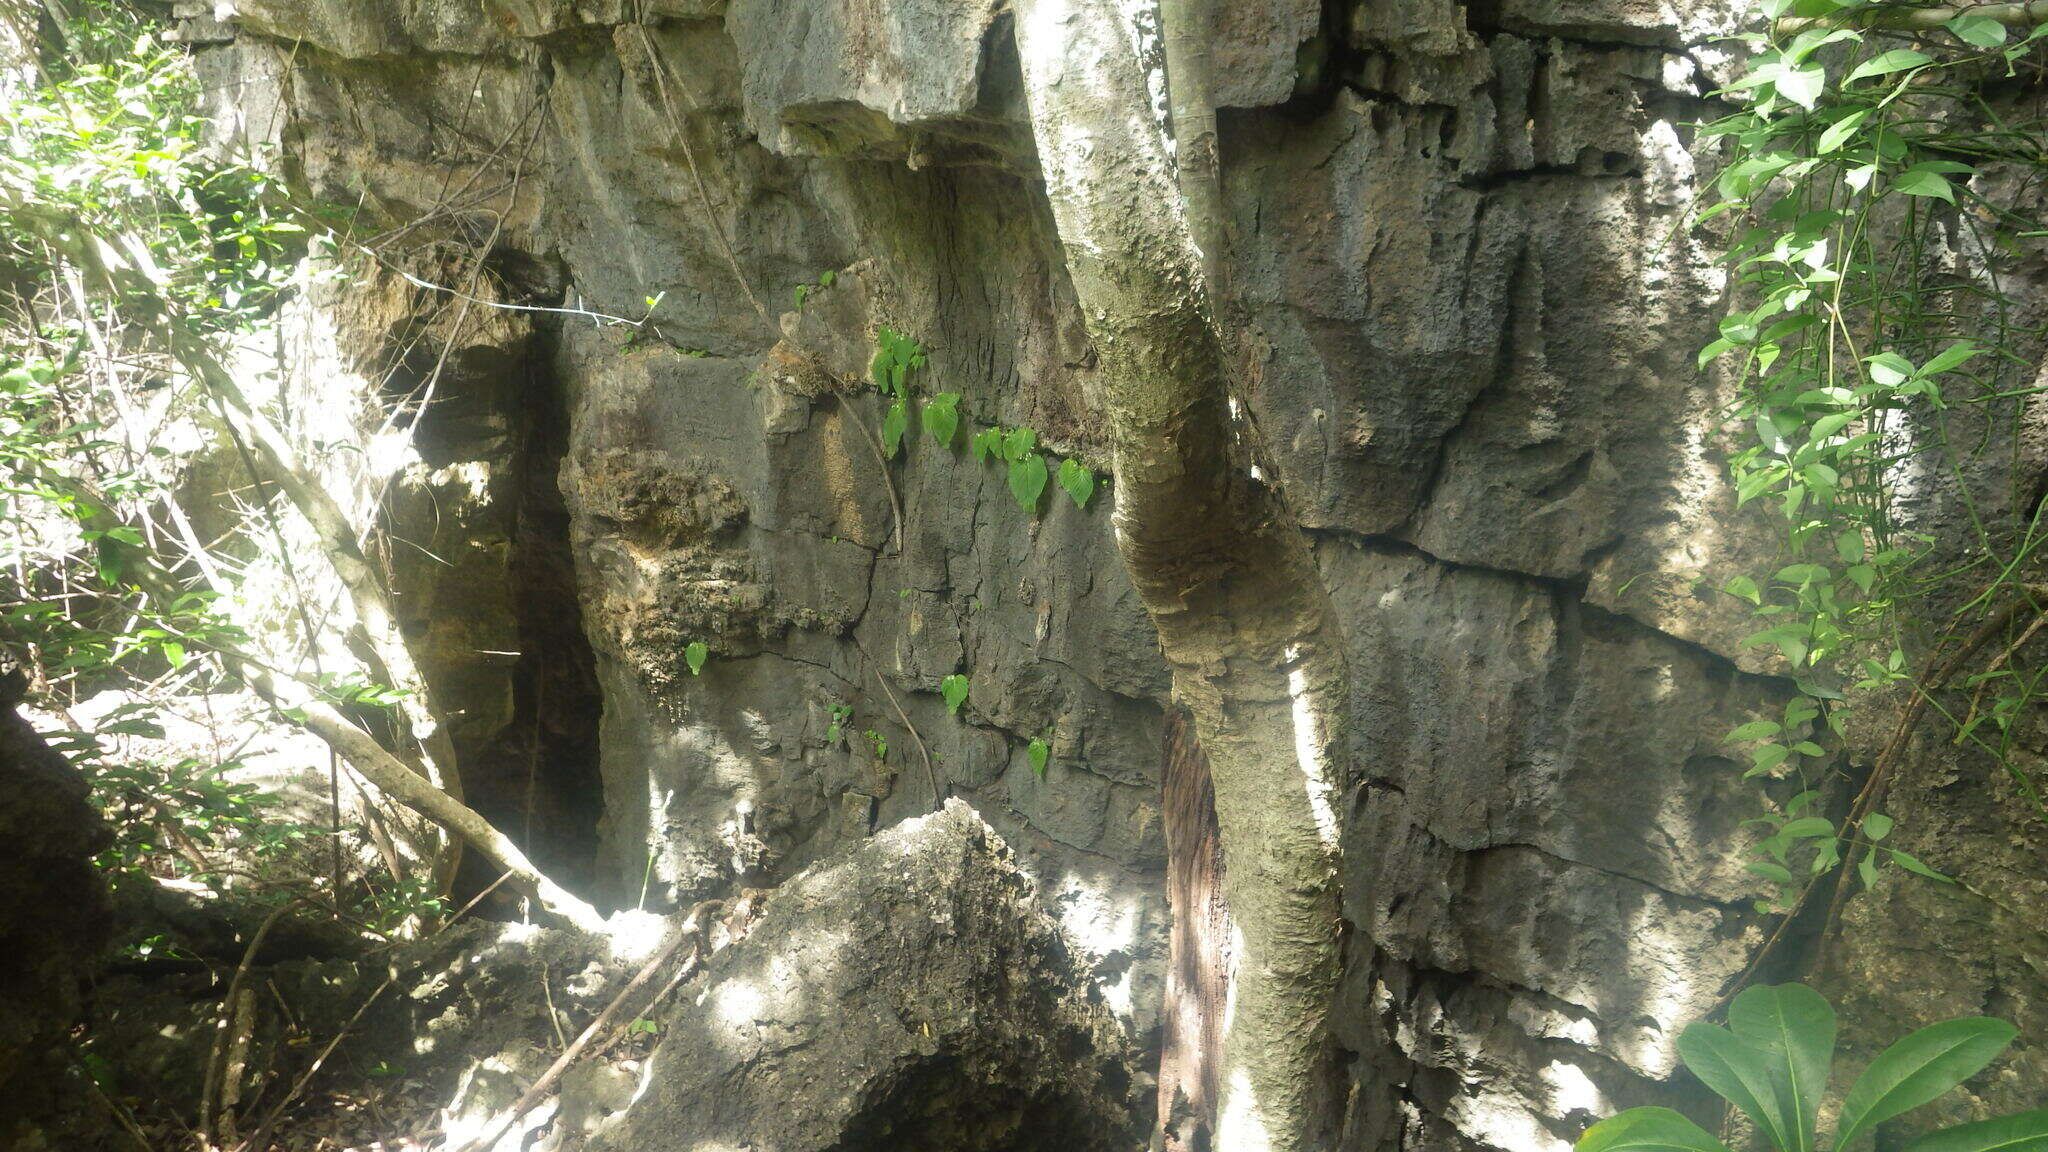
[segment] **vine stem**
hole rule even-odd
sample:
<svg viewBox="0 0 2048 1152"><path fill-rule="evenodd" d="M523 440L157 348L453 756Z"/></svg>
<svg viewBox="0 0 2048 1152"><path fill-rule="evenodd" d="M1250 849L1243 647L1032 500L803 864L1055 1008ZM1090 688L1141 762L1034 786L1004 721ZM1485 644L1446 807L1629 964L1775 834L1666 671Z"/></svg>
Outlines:
<svg viewBox="0 0 2048 1152"><path fill-rule="evenodd" d="M932 797L933 810L937 811L944 801L938 782L933 760L919 731L909 718L881 672L877 663L856 638L854 642L878 685L894 711L917 747L926 770Z"/></svg>
<svg viewBox="0 0 2048 1152"><path fill-rule="evenodd" d="M840 406L853 420L860 429L865 441L876 458L887 488L893 519L893 547L900 555L904 546L904 518L903 507L883 445L871 428L858 413L853 397L841 396Z"/></svg>
<svg viewBox="0 0 2048 1152"><path fill-rule="evenodd" d="M1979 650L2029 606L2048 598L2048 585L2024 585L2029 597L2012 601L1982 624L1920 684L1902 709L1900 719L1852 806L1844 826L1858 825L1883 798L1889 778L1927 706L1929 696L1950 679L1970 656ZM1725 994L1716 1001L1713 1011L1718 1012L1753 980L1785 940L1790 928L1810 901L1824 877L1818 875L1807 882L1798 899L1780 919L1773 932ZM1850 888L1850 877L1865 843L1854 839L1837 868L1837 882L1819 937L1823 950L1828 937L1836 928Z"/></svg>

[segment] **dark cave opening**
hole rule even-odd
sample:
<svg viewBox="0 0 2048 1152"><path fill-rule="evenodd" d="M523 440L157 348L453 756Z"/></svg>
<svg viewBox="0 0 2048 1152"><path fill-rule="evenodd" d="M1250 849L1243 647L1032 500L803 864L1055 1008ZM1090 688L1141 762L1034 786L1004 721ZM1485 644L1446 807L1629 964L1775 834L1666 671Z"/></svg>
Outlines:
<svg viewBox="0 0 2048 1152"><path fill-rule="evenodd" d="M1101 1122L1101 1113L1085 1099L1067 1097L1057 1077L1048 1080L1029 1077L986 1052L975 1056L941 1050L900 1071L849 1124L829 1152L1072 1152L1119 1147L1118 1136Z"/></svg>
<svg viewBox="0 0 2048 1152"><path fill-rule="evenodd" d="M477 796L478 809L517 841L540 868L573 890L589 892L594 884L603 796L599 765L599 724L603 710L593 654L585 634L570 541L570 517L557 480L568 445L567 401L555 371L550 338L543 333L519 368L512 423L517 500L509 570L520 643L512 672L513 720L477 758L464 757L466 782L473 772L489 774L491 785ZM479 887L497 877L479 877Z"/></svg>

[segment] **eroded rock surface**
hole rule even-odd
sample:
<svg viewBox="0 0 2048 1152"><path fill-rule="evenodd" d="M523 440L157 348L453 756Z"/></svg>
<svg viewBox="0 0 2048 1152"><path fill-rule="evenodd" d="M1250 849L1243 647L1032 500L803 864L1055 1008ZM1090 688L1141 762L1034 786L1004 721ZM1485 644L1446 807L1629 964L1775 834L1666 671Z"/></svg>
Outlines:
<svg viewBox="0 0 2048 1152"><path fill-rule="evenodd" d="M956 800L934 815L909 820L793 879L777 891L745 940L718 954L666 1015L663 1041L649 1057L633 1102L592 1144L598 1150L745 1147L767 1152L1029 1152L1125 1149L1142 1143L1147 1124L1130 1047L1005 845L966 805Z"/></svg>
<svg viewBox="0 0 2048 1152"><path fill-rule="evenodd" d="M1168 683L1150 630L1118 565L1105 505L1017 510L997 469L916 438L887 466L872 445L884 408L860 382L878 325L912 335L931 353L920 390L957 392L967 425L1032 426L1053 450L1101 468L1092 364L1020 113L1008 15L974 0L513 3L241 0L208 66L249 83L240 129L317 193L470 245L492 236L503 267L531 269L528 302L568 308L531 347L565 397L562 507L603 704L597 884L614 903L673 909L738 886L773 886L955 796L968 798L1009 843L1115 1011L1145 1040L1156 1028L1165 950L1158 775ZM1751 648L1745 606L1710 589L1762 564L1771 530L1733 507L1718 423L1728 384L1693 365L1724 305L1712 234L1683 225L1717 159L1685 126L1713 112L1735 6L1716 0L1429 2L1231 3L1216 45L1229 262L1245 399L1349 633L1354 681L1345 878L1351 949L1338 1031L1353 1079L1347 1149L1558 1151L1591 1121L1633 1103L1702 1104L1673 1061L1676 1032L1713 1002L1762 935L1737 823L1757 808L1718 736L1781 705L1792 685ZM2023 957L2041 922L1956 889L1895 897L1951 951L1995 926L1956 994L1876 992L1857 1011L1878 1022L1932 1011L2037 1012L2045 980ZM2013 846L1961 864L1981 893L2040 879L2037 847L1980 792L1959 799L1947 767L1916 782L1932 829L1956 820ZM765 1092L773 1032L723 1031L710 1000L678 1020L728 1061L678 1075ZM854 1115L898 1088L985 1075L957 1062L918 1063L915 1032ZM865 1147L881 1130L829 1134L823 1097L780 1119L797 1147ZM792 956L870 928L782 914ZM958 1118L892 1096L883 1110L933 1142ZM762 992L802 985L754 952L725 962ZM973 676L970 704L949 716L937 685L955 671ZM1915 514L1933 529L1960 516L1938 491ZM1024 750L1039 735L1054 749L1042 778ZM1856 955L1857 971L1897 974L1896 960ZM711 647L700 675L681 654L695 640ZM733 1117L688 1113L706 1138Z"/></svg>

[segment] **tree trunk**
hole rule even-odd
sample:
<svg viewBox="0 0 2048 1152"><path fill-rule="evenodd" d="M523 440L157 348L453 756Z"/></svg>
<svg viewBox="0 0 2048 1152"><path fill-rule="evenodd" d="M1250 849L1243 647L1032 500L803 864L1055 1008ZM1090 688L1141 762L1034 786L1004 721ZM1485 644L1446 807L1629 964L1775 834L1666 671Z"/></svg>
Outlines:
<svg viewBox="0 0 2048 1152"><path fill-rule="evenodd" d="M1211 766L1227 877L1224 888L1241 937L1226 1018L1217 1131L1221 1148L1237 1150L1327 1148L1333 1107L1326 1017L1338 966L1337 818L1333 803L1342 770L1331 754L1345 683L1343 653L1305 541L1276 491L1264 483L1230 386L1231 377L1180 190L1164 115L1165 82L1157 9L1095 0L1029 0L1018 7L1018 43L1032 122L1065 258L1100 364L1101 398L1114 450L1118 544Z"/></svg>

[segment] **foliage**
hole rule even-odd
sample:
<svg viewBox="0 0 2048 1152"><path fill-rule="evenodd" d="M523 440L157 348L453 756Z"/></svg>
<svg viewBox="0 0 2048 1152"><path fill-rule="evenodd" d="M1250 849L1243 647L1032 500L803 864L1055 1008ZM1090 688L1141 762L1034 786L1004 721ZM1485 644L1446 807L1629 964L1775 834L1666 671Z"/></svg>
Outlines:
<svg viewBox="0 0 2048 1152"><path fill-rule="evenodd" d="M1822 733L1848 736L1854 694L1898 685L1931 690L1907 663L1908 634L1946 597L1976 610L2020 593L2018 572L2042 541L2036 523L2019 525L2016 545L2002 538L1974 512L1981 558L1948 571L1936 571L1931 539L1900 527L1897 488L1909 457L1946 447L1946 414L1957 405L2010 400L1990 376L2014 353L1996 278L1931 278L1925 254L1942 228L1968 230L1985 253L2010 252L2027 225L1974 191L1971 178L1994 163L2042 167L2037 149L2014 126L1956 127L1990 112L1967 88L1971 70L2014 65L2044 30L2009 45L2005 26L1968 12L1917 38L1878 30L1888 5L1867 0L1765 0L1763 16L1797 18L1747 38L1755 49L1746 75L1719 94L1746 103L1701 131L1732 146L1702 220L1730 212L1737 229L1727 255L1740 303L1698 359L1731 363L1741 391L1733 422L1753 432L1753 442L1730 461L1739 503L1768 502L1783 528L1784 557L1769 572L1733 577L1722 590L1750 604L1761 626L1743 645L1775 651L1792 671L1799 691L1778 717L1747 722L1727 735L1751 760L1746 776L1798 780L1797 795L1757 821L1770 828L1749 868L1779 889L1764 910L1789 910L1809 884L1851 858L1867 887L1886 863L1938 880L1941 873L1884 841L1894 823L1865 802L1839 823L1819 811L1819 771L1831 755ZM2011 721L2046 672L2011 666L1988 675L1998 700L1980 716L1959 722L1959 735L1992 753L2039 804L2032 781L2011 756ZM1976 595L1954 595L1961 580L1978 581Z"/></svg>
<svg viewBox="0 0 2048 1152"><path fill-rule="evenodd" d="M979 463L994 459L1005 464L1009 491L1022 511L1035 515L1054 472L1038 446L1038 435L1034 428L987 426L970 437L970 449ZM884 455L892 460L900 452L914 398L908 383L912 374L928 365L928 354L920 343L884 326L877 333L877 350L870 364L871 379L892 401L881 425ZM961 425L959 392L941 392L921 403L920 425L939 448L951 450ZM1094 472L1071 457L1059 460L1058 483L1077 507L1085 510L1098 482Z"/></svg>
<svg viewBox="0 0 2048 1152"><path fill-rule="evenodd" d="M968 676L953 674L942 680L941 693L950 714L957 715L969 696L971 686Z"/></svg>
<svg viewBox="0 0 2048 1152"><path fill-rule="evenodd" d="M1813 1152L1822 1146L1816 1129L1823 1099L1830 1085L1836 1045L1836 1015L1823 996L1802 984L1749 987L1730 1004L1727 1028L1697 1021L1682 1032L1678 1048L1686 1066L1711 1090L1745 1114L1777 1152ZM2011 1024L1991 1018L1958 1018L1918 1029L1890 1046L1870 1063L1843 1096L1831 1149L1843 1150L1879 1124L1930 1102L1977 1074L2001 1053L2018 1032ZM1576 1142L1576 1152L1728 1152L1720 1141L1681 1114L1663 1107L1633 1108L1593 1126ZM1908 1152L2037 1152L2048 1147L2048 1109L1933 1132L1908 1145Z"/></svg>
<svg viewBox="0 0 2048 1152"><path fill-rule="evenodd" d="M220 362L265 328L305 238L267 176L220 159L204 146L198 88L183 51L119 3L85 0L61 32L65 50L42 63L40 80L0 109L0 495L7 502L0 534L0 653L30 671L35 704L64 718L58 746L84 770L117 835L101 863L124 873L211 879L293 847L308 830L266 817L272 798L231 776L240 764L232 749L202 757L158 754L130 746L163 738L162 720L175 697L213 691L228 679L221 654L250 661L251 638L221 610L237 567L195 537L176 500L177 464L212 424L204 393L175 351L180 340ZM326 674L310 685L323 700L363 713L389 705L396 695L356 674ZM402 880L370 890L364 918L382 923L423 906ZM71 714L83 701L111 690L126 700L88 735ZM230 534L255 540L245 525Z"/></svg>

